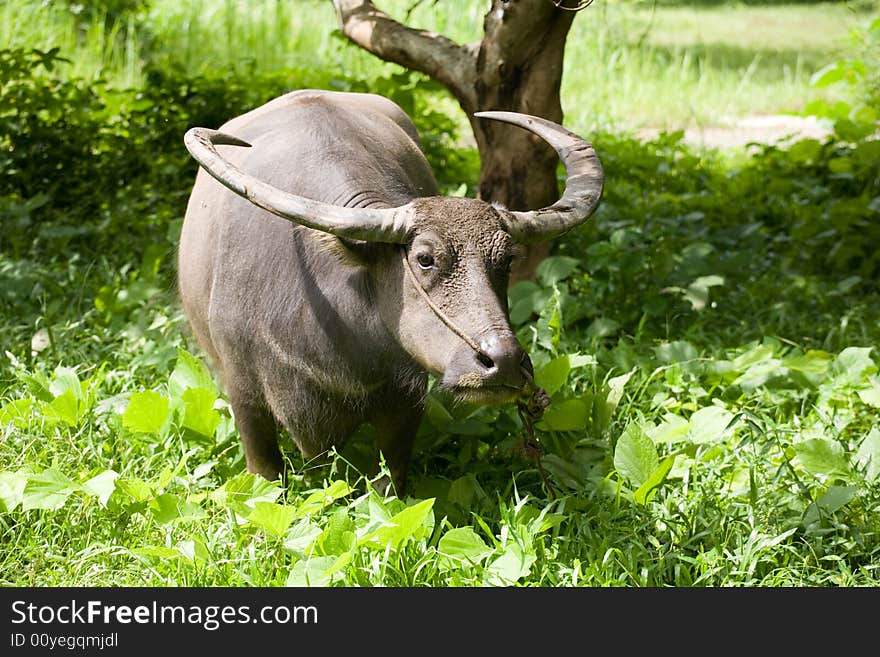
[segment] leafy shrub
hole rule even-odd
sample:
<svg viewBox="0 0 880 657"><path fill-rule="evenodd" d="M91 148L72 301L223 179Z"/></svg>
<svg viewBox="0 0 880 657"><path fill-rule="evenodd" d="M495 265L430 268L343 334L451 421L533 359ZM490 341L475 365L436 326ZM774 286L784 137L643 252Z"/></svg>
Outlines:
<svg viewBox="0 0 880 657"><path fill-rule="evenodd" d="M68 61L55 49L46 52L9 49L0 51L0 72L4 81L0 89L0 163L0 208L18 229L3 236L17 253L48 239L56 250L72 246L84 253L102 253L122 235L130 237L132 246L154 242L182 212L196 166L182 145L182 135L193 125L214 127L287 91L311 85L312 79L298 80L294 70L243 80L204 76L191 79L169 69L147 69L144 89L118 90L101 83L59 79L51 74ZM430 99L439 89L422 76L399 74L365 83L336 78L337 88L384 93L401 104L414 118L423 135L426 151L443 186L457 190L462 181L472 179L476 161L473 153L450 148L457 137L455 123L433 107Z"/></svg>

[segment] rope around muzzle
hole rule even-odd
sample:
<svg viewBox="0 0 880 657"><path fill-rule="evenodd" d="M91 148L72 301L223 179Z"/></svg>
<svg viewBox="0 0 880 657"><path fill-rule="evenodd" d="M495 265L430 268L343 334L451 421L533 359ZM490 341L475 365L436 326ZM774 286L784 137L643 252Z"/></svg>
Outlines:
<svg viewBox="0 0 880 657"><path fill-rule="evenodd" d="M523 423L526 434L523 441L522 452L525 457L535 462L546 488L552 492L553 488L549 484L540 460L543 452L534 433L534 424L541 418L551 402L550 397L544 389L536 385L532 374L525 366L520 367L526 382L516 402L518 413ZM462 330L440 307L435 304L417 278L407 255L407 249L403 248L401 253L405 272L423 300L439 319L480 357L492 360L480 347L477 342Z"/></svg>

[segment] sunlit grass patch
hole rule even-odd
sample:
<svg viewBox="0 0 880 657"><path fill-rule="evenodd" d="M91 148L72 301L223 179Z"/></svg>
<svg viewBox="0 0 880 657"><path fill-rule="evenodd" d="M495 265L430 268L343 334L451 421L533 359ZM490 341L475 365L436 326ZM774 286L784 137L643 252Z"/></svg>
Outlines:
<svg viewBox="0 0 880 657"><path fill-rule="evenodd" d="M195 169L180 141L189 121L212 126L292 85L332 84L394 96L414 114L443 187L460 194L474 184L477 155L456 141L454 104L416 76L399 75L322 30L282 36L281 25L301 25L313 10L333 20L329 2L154 3L154 32L167 41L136 41L161 63L148 71L151 86L124 93L92 80L93 73L131 82L95 52L90 82L64 81L73 70L49 54L7 53L2 91L0 154L6 163L1 209L0 277L0 585L288 586L877 586L880 551L880 332L877 143L861 107L839 107L839 133L786 148L758 148L734 158L689 147L673 132L646 143L613 133L589 131L607 175L602 204L590 223L562 237L532 281L510 289L511 321L553 403L535 428L540 450L524 445L525 428L514 408L449 407L429 394L405 499L372 491L358 440L326 463L303 462L285 436L292 473L283 485L247 474L229 402L186 329L174 293L176 238ZM572 123L643 121L682 101L650 81L691 94L694 118L701 103L721 99L726 66L746 99L768 72L771 55L716 60L722 36L695 43L649 43L639 51L628 37L601 51L605 68L580 72L585 87L565 100ZM476 2L456 14L422 2L439 30L460 33L481 15ZM601 3L578 17L578 26L605 5L608 18L623 5ZM326 69L307 63L320 54ZM357 434L370 446L369 426Z"/></svg>
<svg viewBox="0 0 880 657"><path fill-rule="evenodd" d="M570 123L589 133L602 128L669 128L714 125L731 116L801 111L809 98L836 99L841 89L810 90L809 76L826 64L846 55L855 47L849 33L867 23L877 8L869 2L854 9L843 3L690 8L661 6L653 9L626 3L597 3L578 14L568 38L562 89L563 108ZM331 3L323 0L230 2L215 0L155 1L139 16L95 16L86 24L63 5L17 0L0 7L0 37L5 43L47 49L57 46L72 60L63 73L88 78L104 77L119 87L143 84L144 63L185 71L187 75L222 74L245 80L255 74L283 71L310 71L316 85L331 88L347 84L333 78L337 71L346 79L370 80L399 71L400 67L382 62L341 38ZM440 32L464 44L480 38L484 8L480 3L451 2L415 4L406 0L387 0L378 4L391 15L416 27Z"/></svg>

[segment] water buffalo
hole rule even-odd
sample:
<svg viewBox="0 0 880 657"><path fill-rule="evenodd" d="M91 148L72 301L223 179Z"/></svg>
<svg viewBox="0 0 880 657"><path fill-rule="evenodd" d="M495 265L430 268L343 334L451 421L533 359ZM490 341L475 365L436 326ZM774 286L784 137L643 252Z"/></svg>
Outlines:
<svg viewBox="0 0 880 657"><path fill-rule="evenodd" d="M178 266L180 300L193 333L220 373L243 443L248 470L274 480L284 469L277 431L286 429L307 459L337 447L364 421L372 424L398 494L403 492L414 438L421 417L429 372L456 399L488 404L507 403L520 396L531 379L531 364L509 325L507 302L508 273L515 245L553 238L584 222L597 207L603 187L603 170L591 145L549 120L508 112L483 112L476 116L514 124L534 133L555 148L568 172L564 196L552 206L534 211L515 211L474 199L441 196L413 123L394 102L377 95L303 90L285 95L226 123L219 131L196 127L185 133L185 145L200 165L181 231Z"/></svg>

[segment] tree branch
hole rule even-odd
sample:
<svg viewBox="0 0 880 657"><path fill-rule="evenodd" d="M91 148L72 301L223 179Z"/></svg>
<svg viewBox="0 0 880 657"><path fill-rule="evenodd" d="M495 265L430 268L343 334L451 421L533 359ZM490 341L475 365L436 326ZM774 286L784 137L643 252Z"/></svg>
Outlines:
<svg viewBox="0 0 880 657"><path fill-rule="evenodd" d="M400 23L375 7L370 0L333 0L342 31L349 40L380 58L426 74L442 84L466 107L475 107L474 82L476 73L475 52L473 48L460 45L437 33L411 28Z"/></svg>
<svg viewBox="0 0 880 657"><path fill-rule="evenodd" d="M494 0L484 19L484 35L481 45L482 57L488 62L501 62L510 67L518 67L523 65L545 49L547 40L554 28L563 27L562 36L564 38L574 18L570 13L562 11L548 0L520 0L516 2L505 2L501 0Z"/></svg>

